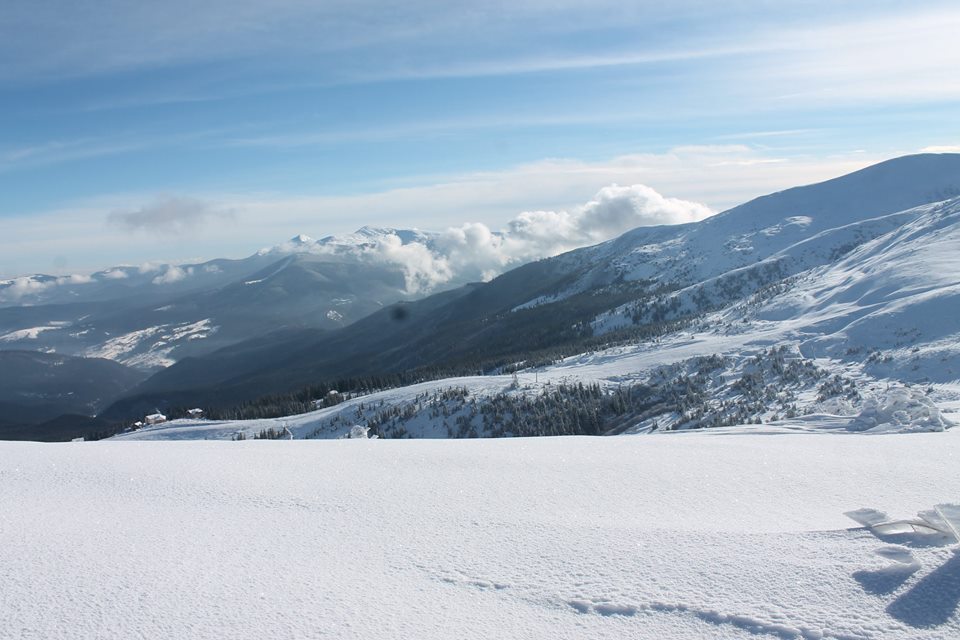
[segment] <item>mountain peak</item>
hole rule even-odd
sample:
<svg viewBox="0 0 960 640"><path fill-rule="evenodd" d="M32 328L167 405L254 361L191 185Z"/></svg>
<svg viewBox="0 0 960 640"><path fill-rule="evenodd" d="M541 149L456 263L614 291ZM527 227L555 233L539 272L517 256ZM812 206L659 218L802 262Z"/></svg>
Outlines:
<svg viewBox="0 0 960 640"><path fill-rule="evenodd" d="M721 224L732 216L759 221L762 215L766 224L771 224L781 217L801 215L821 216L823 222L833 226L905 210L924 204L948 199L960 195L960 154L936 154L926 153L898 157L878 163L848 174L815 184L796 187L760 197L726 211L711 219L711 225Z"/></svg>
<svg viewBox="0 0 960 640"><path fill-rule="evenodd" d="M313 244L314 242L313 238L305 234L298 234L289 240L290 244L298 246Z"/></svg>
<svg viewBox="0 0 960 640"><path fill-rule="evenodd" d="M376 227L368 225L364 225L355 231L355 235L370 237L380 237L398 233L397 230L385 227Z"/></svg>

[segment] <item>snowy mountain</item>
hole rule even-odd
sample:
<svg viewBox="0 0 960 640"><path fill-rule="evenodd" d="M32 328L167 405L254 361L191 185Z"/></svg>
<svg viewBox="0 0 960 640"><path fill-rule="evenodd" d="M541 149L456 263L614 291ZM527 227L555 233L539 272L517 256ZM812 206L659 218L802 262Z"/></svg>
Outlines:
<svg viewBox="0 0 960 640"><path fill-rule="evenodd" d="M185 357L200 355L241 341L280 330L324 330L342 327L391 303L425 295L403 261L385 254L384 246L394 251L412 247L431 251L431 236L417 231L363 228L354 233L316 241L301 235L242 260L215 260L200 264L118 267L81 277L28 276L0 283L0 349L32 350L110 359L145 370L157 370ZM450 287L464 283L457 275L449 280Z"/></svg>
<svg viewBox="0 0 960 640"><path fill-rule="evenodd" d="M554 300L604 284L621 281L642 283L648 292L665 287L674 289L699 283L748 267L775 265L764 261L804 241L817 237L822 259L830 259L833 251L841 251L895 227L901 219L895 218L876 224L867 221L874 218L960 195L960 154L924 154L895 159L819 184L791 189L759 198L697 223L636 229L608 242L567 255L561 259L573 282L552 295ZM538 304L539 300L532 299L526 305Z"/></svg>
<svg viewBox="0 0 960 640"><path fill-rule="evenodd" d="M27 306L83 304L106 302L132 303L161 300L198 290L220 286L259 270L271 262L269 258L256 255L242 260L219 259L197 264L144 263L138 266L116 266L88 275L53 276L41 274L23 276L0 281L0 308L13 308Z"/></svg>
<svg viewBox="0 0 960 640"><path fill-rule="evenodd" d="M609 358L606 370L593 370L582 363L559 365L562 375L588 383L622 379L622 369L633 367L639 382L657 366L719 354L736 355L731 367L761 348L787 345L795 357L826 360L801 394L803 407L785 401L778 409L751 409L750 420L815 409L821 377L852 367L872 380L948 383L958 377L951 363L960 329L954 313L960 274L949 247L958 239L957 199L929 205L928 200L955 193L960 183L960 155L921 155L892 160L840 178L763 197L699 223L639 228L611 241L519 267L490 281L382 310L343 329L321 335L301 333L246 342L178 365L151 378L110 411L118 416L155 404L234 403L263 393L282 392L327 381L413 372L412 378L520 369L617 344L633 345L627 361ZM508 376L494 387L502 389L511 383Z"/></svg>

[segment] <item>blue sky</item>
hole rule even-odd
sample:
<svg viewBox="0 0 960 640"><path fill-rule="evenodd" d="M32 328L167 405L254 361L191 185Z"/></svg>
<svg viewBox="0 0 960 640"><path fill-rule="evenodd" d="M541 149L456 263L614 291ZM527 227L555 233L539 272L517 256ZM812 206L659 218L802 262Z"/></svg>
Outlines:
<svg viewBox="0 0 960 640"><path fill-rule="evenodd" d="M826 178L890 157L925 149L960 150L959 9L955 2L697 2L514 1L477 3L266 0L132 2L80 2L5 0L0 27L0 275L83 272L117 263L244 255L300 232L322 237L368 224L437 229L474 220L496 228L526 210L565 210L583 203L609 184L644 184L666 195L705 203L716 211L772 190ZM174 198L178 225L150 224L150 214ZM143 225L117 225L132 212Z"/></svg>

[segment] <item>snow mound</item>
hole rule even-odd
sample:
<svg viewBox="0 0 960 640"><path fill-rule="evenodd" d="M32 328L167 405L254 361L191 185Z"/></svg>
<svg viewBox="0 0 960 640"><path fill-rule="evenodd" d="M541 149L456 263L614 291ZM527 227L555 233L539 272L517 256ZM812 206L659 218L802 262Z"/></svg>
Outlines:
<svg viewBox="0 0 960 640"><path fill-rule="evenodd" d="M897 387L886 390L882 395L867 397L860 413L852 423L855 430L883 433L895 433L943 431L953 426L942 414L938 407L919 390L903 387Z"/></svg>
<svg viewBox="0 0 960 640"><path fill-rule="evenodd" d="M353 425L348 433L340 437L343 439L370 439L369 428L361 425ZM371 439L376 439L377 435L373 435Z"/></svg>

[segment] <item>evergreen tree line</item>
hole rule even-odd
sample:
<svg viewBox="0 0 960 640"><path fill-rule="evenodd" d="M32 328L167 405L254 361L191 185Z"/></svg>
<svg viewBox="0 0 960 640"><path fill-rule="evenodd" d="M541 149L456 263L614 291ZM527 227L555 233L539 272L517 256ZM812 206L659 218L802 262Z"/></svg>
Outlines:
<svg viewBox="0 0 960 640"><path fill-rule="evenodd" d="M491 358L465 358L394 373L340 378L316 383L290 392L267 394L235 405L205 407L205 417L216 420L244 420L274 418L305 413L316 409L315 401L325 399L330 390L338 390L344 400L390 389L431 381L454 377L509 373L525 369L548 366L570 356L659 338L687 326L690 322L686 319L623 329L599 336L585 335L574 341L543 349L514 352L506 356ZM167 415L174 418L186 417L187 407L169 409Z"/></svg>
<svg viewBox="0 0 960 640"><path fill-rule="evenodd" d="M598 384L573 384L547 385L537 394L525 393L516 381L509 390L487 397L472 396L466 387L458 386L424 392L404 403L387 406L382 402L359 405L345 418L339 414L307 437L319 437L346 424L366 424L375 435L388 438L411 437L422 429L456 438L563 435L592 435L615 434L639 426L654 430L698 429L745 424L794 417L811 409L799 406L799 394L804 390L817 389L819 400L840 395L854 400L855 382L840 375L828 377L827 372L783 347L772 347L739 364L733 358L711 355L656 368L645 382L604 389ZM739 377L729 375L739 369Z"/></svg>

